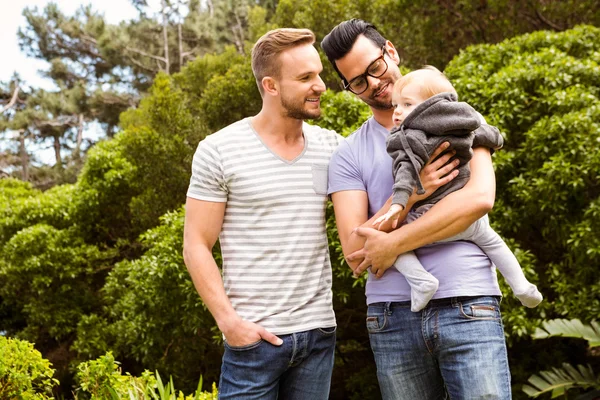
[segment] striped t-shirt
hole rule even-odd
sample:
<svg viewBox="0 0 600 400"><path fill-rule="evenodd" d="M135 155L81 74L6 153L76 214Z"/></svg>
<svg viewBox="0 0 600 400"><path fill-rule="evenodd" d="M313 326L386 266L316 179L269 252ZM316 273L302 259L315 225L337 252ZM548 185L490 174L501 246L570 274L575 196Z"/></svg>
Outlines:
<svg viewBox="0 0 600 400"><path fill-rule="evenodd" d="M335 318L332 306L332 276L325 224L325 216L327 197L327 170L330 157L342 138L334 132L303 123L304 149L296 159L289 161L281 158L267 147L252 127L249 117L231 125L209 136L200 142L193 159L192 176L187 196L199 200L227 203L220 237L224 288L235 310L242 318L259 324L274 334L286 334L308 330L335 326Z"/></svg>

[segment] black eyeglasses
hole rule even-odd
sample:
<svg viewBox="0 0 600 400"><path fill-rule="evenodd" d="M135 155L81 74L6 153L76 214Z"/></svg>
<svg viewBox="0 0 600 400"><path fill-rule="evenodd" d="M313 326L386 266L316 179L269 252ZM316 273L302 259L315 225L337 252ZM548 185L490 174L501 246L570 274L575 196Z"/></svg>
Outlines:
<svg viewBox="0 0 600 400"><path fill-rule="evenodd" d="M368 83L367 76L371 76L375 78L379 78L386 72L388 68L388 64L385 60L385 46L383 46L381 50L383 54L375 60L369 65L364 73L354 78L348 83L346 84L342 81L343 88L350 91L355 94L361 94L368 89Z"/></svg>

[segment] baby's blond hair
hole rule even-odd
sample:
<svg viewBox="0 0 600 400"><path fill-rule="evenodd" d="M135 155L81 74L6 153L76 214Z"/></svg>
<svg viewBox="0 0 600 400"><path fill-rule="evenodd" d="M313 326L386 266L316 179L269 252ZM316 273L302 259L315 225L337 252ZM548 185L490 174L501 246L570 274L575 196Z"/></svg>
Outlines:
<svg viewBox="0 0 600 400"><path fill-rule="evenodd" d="M415 83L419 85L421 89L420 94L426 99L438 94L445 92L451 92L456 94L456 90L444 74L436 68L432 66L425 66L422 68L411 72L405 75L395 82L393 89L394 93L399 94L409 83Z"/></svg>

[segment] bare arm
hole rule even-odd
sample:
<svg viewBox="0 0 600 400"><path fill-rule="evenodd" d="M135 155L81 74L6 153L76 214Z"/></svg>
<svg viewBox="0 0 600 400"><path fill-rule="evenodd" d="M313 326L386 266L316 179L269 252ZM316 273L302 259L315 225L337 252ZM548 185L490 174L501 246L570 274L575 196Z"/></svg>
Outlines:
<svg viewBox="0 0 600 400"><path fill-rule="evenodd" d="M378 213L370 219L368 219L368 201L367 192L360 190L349 190L333 193L332 200L334 207L336 223L343 252L346 257L350 254L363 247L365 239L354 233L355 228L361 226L370 227L374 220L386 211L391 204L391 197ZM348 263L353 272L363 259L356 258L351 261L347 259ZM401 218L405 217L404 213Z"/></svg>
<svg viewBox="0 0 600 400"><path fill-rule="evenodd" d="M349 190L333 193L332 195L337 227L344 255L347 256L358 250L362 249L365 243L365 238L356 233L355 228L360 227L366 227L371 228L374 221L380 216L386 213L391 204L391 197L375 215L368 219L368 198L367 193L361 190ZM426 190L426 194L422 196L412 195L407 206L398 219L402 221L414 203L432 193L439 187L447 183L457 175L458 171L451 172L455 167L457 163L448 163L453 154L449 153L428 164L422 169L421 178ZM362 257L355 257L351 259L346 258L350 268L354 271L362 261ZM380 226L381 230L388 232L392 230L392 222L388 221ZM447 144L439 147L432 155L432 159L436 158L441 152L447 148Z"/></svg>
<svg viewBox="0 0 600 400"><path fill-rule="evenodd" d="M474 154L470 163L471 175L469 182L461 189L445 197L421 217L412 223L408 224L389 234L370 229L363 228L357 229L356 234L362 236L365 241L364 247L347 257L349 260L359 259L363 260L354 273L360 273L370 266L373 272L379 276L392 265L396 257L400 254L449 237L464 231L467 227L487 213L493 206L495 195L495 181L490 152L487 148L480 147L473 150Z"/></svg>
<svg viewBox="0 0 600 400"><path fill-rule="evenodd" d="M242 319L234 310L226 294L220 272L212 254L212 250L217 240L223 224L226 203L202 201L187 197L184 233L184 260L196 289L216 321L219 328L223 333L228 343L234 346L240 346L252 343L262 339L276 345L281 344L281 340L258 325Z"/></svg>

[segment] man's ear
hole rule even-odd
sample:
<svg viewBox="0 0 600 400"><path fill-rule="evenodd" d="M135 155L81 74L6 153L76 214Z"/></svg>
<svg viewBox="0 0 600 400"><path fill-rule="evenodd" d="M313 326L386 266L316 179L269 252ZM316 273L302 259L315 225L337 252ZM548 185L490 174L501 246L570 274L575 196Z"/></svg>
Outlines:
<svg viewBox="0 0 600 400"><path fill-rule="evenodd" d="M279 94L279 86L277 81L273 78L269 76L267 76L262 79L261 83L265 94L273 96L278 96Z"/></svg>
<svg viewBox="0 0 600 400"><path fill-rule="evenodd" d="M391 41L387 40L389 41L386 41L385 49L389 57L394 60L394 61L398 66L400 63L400 56L398 52Z"/></svg>

